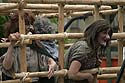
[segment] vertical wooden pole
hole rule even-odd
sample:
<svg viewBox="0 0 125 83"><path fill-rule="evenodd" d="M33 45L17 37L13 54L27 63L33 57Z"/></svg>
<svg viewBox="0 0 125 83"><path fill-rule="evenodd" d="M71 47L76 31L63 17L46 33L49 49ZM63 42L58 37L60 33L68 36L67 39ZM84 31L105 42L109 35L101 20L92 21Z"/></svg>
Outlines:
<svg viewBox="0 0 125 83"><path fill-rule="evenodd" d="M123 61L123 40L122 39L118 39L118 66L121 66ZM122 9L123 11L122 6L118 6L118 10L119 8L118 13L118 22L119 28L118 26L119 30L118 28L119 31L117 32L122 33L123 31L123 14ZM122 77L120 83L125 83L125 81L123 79Z"/></svg>
<svg viewBox="0 0 125 83"><path fill-rule="evenodd" d="M95 21L100 19L99 12L99 5L95 5L94 12L94 21Z"/></svg>
<svg viewBox="0 0 125 83"><path fill-rule="evenodd" d="M26 72L27 71L26 58L26 45L22 45L21 47L20 45L20 72ZM19 12L18 10L19 16L19 31L21 34L25 34L25 25L24 12L23 8L19 8Z"/></svg>
<svg viewBox="0 0 125 83"><path fill-rule="evenodd" d="M118 13L118 24L119 26L118 29L119 27L118 31L119 33L123 32L123 18L122 7L120 6L118 6L118 10L119 8ZM118 65L121 66L123 59L123 55L122 57L123 53L123 51L122 53L123 49L122 40L120 39L118 39L118 55L119 53L118 60Z"/></svg>
<svg viewBox="0 0 125 83"><path fill-rule="evenodd" d="M63 33L64 31L64 5L63 4L59 4L59 15L58 20L59 18L58 22L59 20L58 31L59 33ZM64 39L59 39L59 43L58 41L59 47L59 64L61 69L65 68L64 67ZM60 78L59 81L60 83L64 83L64 79L62 78Z"/></svg>

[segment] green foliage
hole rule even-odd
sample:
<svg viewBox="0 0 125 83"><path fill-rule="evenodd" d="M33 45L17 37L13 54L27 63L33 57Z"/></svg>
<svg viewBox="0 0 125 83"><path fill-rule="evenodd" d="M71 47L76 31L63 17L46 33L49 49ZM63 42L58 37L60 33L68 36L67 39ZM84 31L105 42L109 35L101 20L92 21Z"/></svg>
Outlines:
<svg viewBox="0 0 125 83"><path fill-rule="evenodd" d="M8 20L8 17L6 16L0 16L0 38L4 37L4 26L3 28L4 23Z"/></svg>
<svg viewBox="0 0 125 83"><path fill-rule="evenodd" d="M72 39L65 38L64 40L65 44L68 44L72 42Z"/></svg>
<svg viewBox="0 0 125 83"><path fill-rule="evenodd" d="M3 25L8 19L8 17L6 16L0 16L0 38L4 37L4 32ZM7 0L0 0L0 3L9 1Z"/></svg>
<svg viewBox="0 0 125 83"><path fill-rule="evenodd" d="M54 17L49 19L51 20L50 21L53 23L58 24L58 18Z"/></svg>

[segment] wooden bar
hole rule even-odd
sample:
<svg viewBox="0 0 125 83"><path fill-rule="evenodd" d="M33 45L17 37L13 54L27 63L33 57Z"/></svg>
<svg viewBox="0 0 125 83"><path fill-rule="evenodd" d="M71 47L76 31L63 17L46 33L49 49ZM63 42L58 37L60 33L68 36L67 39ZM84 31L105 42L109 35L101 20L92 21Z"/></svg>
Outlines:
<svg viewBox="0 0 125 83"><path fill-rule="evenodd" d="M94 21L99 20L100 19L99 12L99 8L100 6L99 5L95 5L94 12L93 10L94 14Z"/></svg>
<svg viewBox="0 0 125 83"><path fill-rule="evenodd" d="M58 32L61 33L65 32L64 31L64 14L63 16L64 12L64 5L63 4L59 4L59 19L58 17L59 21ZM64 53L64 38L60 39L59 40L59 53L60 51L59 56L59 63L62 70L64 66L64 55L63 57Z"/></svg>
<svg viewBox="0 0 125 83"><path fill-rule="evenodd" d="M118 39L118 55L119 53L118 60L118 65L120 66L122 64L123 58L123 42L122 44L123 40L122 39ZM123 18L122 7L119 6L118 17L118 23L119 27L118 28L118 32L121 33L123 32Z"/></svg>
<svg viewBox="0 0 125 83"><path fill-rule="evenodd" d="M118 66L121 66L123 61L123 40L122 39L118 39ZM120 6L118 6L119 10L118 11L118 27L119 25L118 29L118 33L122 33L123 31L123 20L124 16L122 11L122 7ZM120 83L124 83L125 82L123 78L122 77Z"/></svg>
<svg viewBox="0 0 125 83"><path fill-rule="evenodd" d="M14 4L12 5L4 5L0 6L0 10L1 12L9 10L14 9L18 7L18 4Z"/></svg>
<svg viewBox="0 0 125 83"><path fill-rule="evenodd" d="M24 8L28 11L31 11L39 13L44 13L48 12L49 13L57 13L58 5L54 4L25 4ZM72 9L73 12L80 11L85 11L90 10L88 11L94 10L94 5L65 5L64 10L64 12L71 11ZM18 11L14 9L18 7L18 4L16 3L0 3L0 8L1 12L4 12L6 9L7 14L9 12L15 12ZM107 10L111 9L111 6L102 6L98 9L101 10ZM31 9L33 10L30 10Z"/></svg>
<svg viewBox="0 0 125 83"><path fill-rule="evenodd" d="M45 4L43 3L48 4L62 3L63 5L63 3L68 4L90 4L95 5L93 4L102 5L125 5L125 1L123 0L24 0L28 3L40 3ZM10 0L7 2L19 2L16 0Z"/></svg>
<svg viewBox="0 0 125 83"><path fill-rule="evenodd" d="M47 77L48 75L48 71L41 71L43 72L27 72L19 73L15 73L15 76L12 78L22 78L23 77L28 73L28 77ZM67 74L67 69L61 69L63 70L55 71L54 72L54 76L58 76L63 77Z"/></svg>
<svg viewBox="0 0 125 83"><path fill-rule="evenodd" d="M113 9L111 10L105 10L99 11L100 16L101 15L105 15L116 14L118 11L118 9ZM84 11L82 12L80 11L76 12L73 12L69 14L68 15L69 16L80 16L86 13L91 12L93 13L93 11ZM46 16L51 17L49 14L46 14ZM58 14L54 15L53 13L53 16L58 16ZM67 16L67 15L66 15L66 16Z"/></svg>
<svg viewBox="0 0 125 83"><path fill-rule="evenodd" d="M115 14L118 12L118 9L114 9L110 10L105 10L99 11L99 13L104 15Z"/></svg>
<svg viewBox="0 0 125 83"><path fill-rule="evenodd" d="M30 78L26 78L23 82L19 79L12 80L0 81L0 83L24 83L22 82L27 83L28 83L32 82L32 79Z"/></svg>
<svg viewBox="0 0 125 83"><path fill-rule="evenodd" d="M27 35L21 34L21 38L26 39L37 40L38 39L42 40L53 39L59 39L68 38L72 39L77 38L75 39L79 38L78 39L84 36L84 33L59 33L57 34L37 34ZM124 39L125 37L125 32L121 32L123 33L113 33L112 39ZM15 40L15 38L12 39Z"/></svg>
<svg viewBox="0 0 125 83"><path fill-rule="evenodd" d="M125 37L125 32L121 32L123 33L113 33L112 39L124 39Z"/></svg>
<svg viewBox="0 0 125 83"><path fill-rule="evenodd" d="M100 79L103 78L104 79L104 77L105 77L106 80L107 78L111 78L110 76L109 77L107 76L106 78L105 75L108 75L108 74L111 75L111 74L115 74L119 72L120 69L120 67L107 67L107 68L100 68L100 69L102 76L101 75L98 75L99 78L98 79ZM28 77L47 77L48 73L47 71L44 71L44 72L23 72L23 73L16 73L14 78L21 78L24 77L28 73ZM63 69L58 71L54 71L54 76L60 76L60 77L63 77L66 76L67 73L68 71L67 69ZM85 72L91 73L94 74L98 72L98 68L90 69L89 70L85 70L80 72L86 73ZM117 77L115 76L115 78ZM103 76L104 75L104 76ZM100 77L99 76L100 76Z"/></svg>
<svg viewBox="0 0 125 83"><path fill-rule="evenodd" d="M61 33L57 34L37 34L36 36L39 35L41 40L45 40L49 37L49 39L55 39L66 38L70 38L72 39L75 38L73 39L77 38L81 38L83 35L83 33L68 33L67 32L67 36L64 36L64 34L59 34ZM22 34L22 39L24 36L26 40L23 40L25 41L21 43L24 44L30 44L33 42L27 38L29 38L26 34L25 36L23 35ZM6 42L8 43L0 43L0 48L4 47L8 47L10 43L11 42ZM117 40L113 40L115 41L111 41L111 46L116 47L117 47L118 43ZM117 38L115 39L119 38L119 35L118 36L116 35L120 33L114 33L114 36L113 34L114 39ZM34 37L35 35L31 35L32 37L30 37L30 38L35 40L35 38L39 39L36 37ZM67 48L73 44L68 44L70 45L66 45L65 47ZM125 46L125 41L123 41L123 45ZM22 44L20 43L16 46L20 46ZM72 35L72 37L69 37L68 35ZM125 35L125 33L122 34L121 32L120 34ZM76 34L76 35L75 36L75 34ZM48 35L49 35L50 36L48 36Z"/></svg>
<svg viewBox="0 0 125 83"><path fill-rule="evenodd" d="M102 74L106 74L117 73L120 69L120 67L108 67L102 68L100 67L99 69L101 73ZM85 72L92 73L93 74L98 72L98 68L92 68L94 69L85 70L81 72Z"/></svg>
<svg viewBox="0 0 125 83"><path fill-rule="evenodd" d="M57 10L53 10L41 9L24 9L24 11L25 11L29 12L27 11L31 12L35 13L35 12L40 14L41 13L45 13L43 14L50 13L57 13L59 11ZM11 13L16 12L19 10L17 9L13 9L9 10L0 12L1 15L3 12L3 15L9 13L7 14Z"/></svg>
<svg viewBox="0 0 125 83"><path fill-rule="evenodd" d="M23 9L47 9L58 10L58 5L56 4L26 4L25 8ZM94 10L94 5L65 5L64 8L64 10L76 10L81 11L90 10ZM18 6L18 4L16 3L0 3L1 8L0 9L3 7L4 9L4 6L10 7L12 10L11 6L14 7L12 6ZM99 10L106 10L111 9L111 6L106 6L102 5ZM16 7L16 8L17 8L18 7ZM14 9L15 8L13 8L13 9Z"/></svg>
<svg viewBox="0 0 125 83"><path fill-rule="evenodd" d="M21 34L25 34L25 21L23 7L24 9L24 3L25 5L24 0L21 0L19 4L19 9L18 14L19 12L18 16L19 14L19 31ZM20 48L20 53L19 57L20 61L20 72L26 72L27 70L26 56L26 45L21 45Z"/></svg>
<svg viewBox="0 0 125 83"><path fill-rule="evenodd" d="M23 42L16 43L18 44L14 46L19 46L27 44L32 44L32 41L28 39L27 40L23 40L25 41ZM10 44L10 42L3 42L5 43L0 43L0 48L4 47L8 47Z"/></svg>
<svg viewBox="0 0 125 83"><path fill-rule="evenodd" d="M116 79L117 78L117 74L101 74L103 75L99 75L98 74L97 79L102 80L112 79Z"/></svg>
<svg viewBox="0 0 125 83"><path fill-rule="evenodd" d="M27 9L49 9L58 10L58 5L52 4L26 4L28 5L24 8ZM94 10L94 6L92 5L65 5L64 8L64 10L82 10L80 11L89 10ZM99 9L102 10L107 10L112 8L109 6L103 6Z"/></svg>
<svg viewBox="0 0 125 83"><path fill-rule="evenodd" d="M93 13L93 11L82 11L84 12L78 11L72 11L70 14L69 12L67 16L67 13L64 13L64 15L65 17L70 16L80 16L89 12ZM99 11L99 14L105 15L114 14L118 12L118 9L114 9L110 10L107 10ZM50 13L52 14L49 13L44 15L46 17L58 17L59 14L57 13ZM41 13L43 13L42 11ZM36 11L37 11L37 10L36 9ZM64 10L64 12L65 12L65 11Z"/></svg>
<svg viewBox="0 0 125 83"><path fill-rule="evenodd" d="M58 25L59 23L58 28L58 32L60 33L64 33L64 5L62 4L58 4L59 7L58 12L59 10L59 14L58 21L59 19ZM59 39L58 42L59 48L58 46L59 52L59 65L62 70L64 67L64 38L61 39ZM58 83L64 83L64 78L59 78Z"/></svg>
<svg viewBox="0 0 125 83"><path fill-rule="evenodd" d="M84 36L84 33L60 33L56 34L41 34L27 35L21 35L22 38L27 39L35 40L36 39L44 40L49 39L55 39L68 38L72 38L70 39L75 38L80 38ZM124 39L125 37L125 32L121 32L123 33L113 33L112 39L119 39L117 38L121 39Z"/></svg>

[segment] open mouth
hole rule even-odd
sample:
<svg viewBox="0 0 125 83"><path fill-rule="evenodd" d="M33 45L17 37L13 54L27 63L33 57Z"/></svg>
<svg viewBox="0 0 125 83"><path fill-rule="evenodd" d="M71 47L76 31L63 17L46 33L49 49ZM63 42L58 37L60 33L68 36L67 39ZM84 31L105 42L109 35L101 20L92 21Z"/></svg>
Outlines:
<svg viewBox="0 0 125 83"><path fill-rule="evenodd" d="M104 43L101 43L101 45L106 46L106 42L102 42Z"/></svg>
<svg viewBox="0 0 125 83"><path fill-rule="evenodd" d="M102 40L104 41L100 42L101 45L106 46L106 44L107 40Z"/></svg>

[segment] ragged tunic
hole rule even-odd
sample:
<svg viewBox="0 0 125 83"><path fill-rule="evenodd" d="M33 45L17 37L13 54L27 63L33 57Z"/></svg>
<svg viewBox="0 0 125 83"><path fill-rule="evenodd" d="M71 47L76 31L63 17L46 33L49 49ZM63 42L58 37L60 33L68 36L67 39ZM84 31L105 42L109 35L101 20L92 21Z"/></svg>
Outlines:
<svg viewBox="0 0 125 83"><path fill-rule="evenodd" d="M30 72L46 71L48 71L48 60L50 58L42 54L37 52L36 50L32 50L30 47L26 47L26 55L27 67L27 71ZM2 72L6 75L10 77L11 77L15 74L13 73L19 73L20 71L20 61L19 57L20 53L20 48L19 47L15 47L14 49L13 56L14 58L14 62L11 69L9 70L7 70L2 67ZM34 78L33 77L33 81L37 81L38 79L38 77ZM3 56L5 56L4 54Z"/></svg>
<svg viewBox="0 0 125 83"><path fill-rule="evenodd" d="M100 58L101 60L104 55L104 52L102 48L101 50L100 46L96 51L92 49L87 45L86 41L79 41L77 42L70 47L67 52L65 56L65 68L68 69L69 69L70 66L72 62L73 61L75 60L80 62L81 63L81 67L79 71L82 70L84 70L98 67L100 65L99 60ZM88 83L88 80L87 79L79 81L68 79L68 77L65 78L65 83Z"/></svg>

